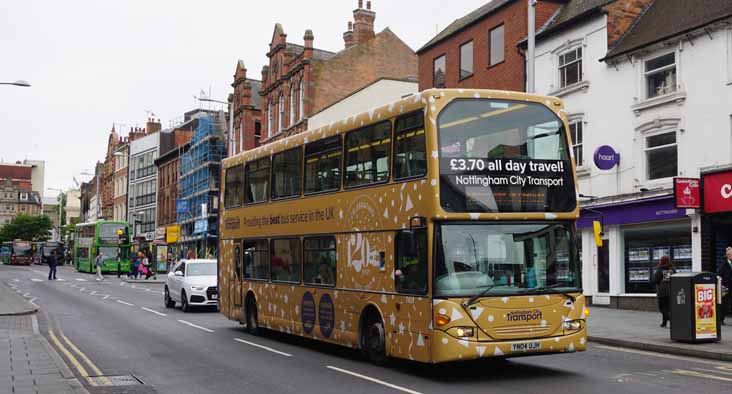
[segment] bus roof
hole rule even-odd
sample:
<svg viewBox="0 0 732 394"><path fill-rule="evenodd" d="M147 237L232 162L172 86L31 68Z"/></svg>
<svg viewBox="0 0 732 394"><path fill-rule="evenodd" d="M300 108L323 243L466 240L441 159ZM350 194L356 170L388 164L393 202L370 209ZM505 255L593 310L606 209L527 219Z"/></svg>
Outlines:
<svg viewBox="0 0 732 394"><path fill-rule="evenodd" d="M424 108L431 119L435 120L437 113L432 113L436 107L427 104L445 96L450 100L457 98L486 98L537 102L548 106L553 105L563 111L563 104L560 99L552 96L545 96L502 90L470 89L429 89L385 104L364 112L358 113L339 121L335 121L321 128L309 130L269 143L222 160L222 168L229 168L246 162L264 157L331 136L338 135L394 117Z"/></svg>

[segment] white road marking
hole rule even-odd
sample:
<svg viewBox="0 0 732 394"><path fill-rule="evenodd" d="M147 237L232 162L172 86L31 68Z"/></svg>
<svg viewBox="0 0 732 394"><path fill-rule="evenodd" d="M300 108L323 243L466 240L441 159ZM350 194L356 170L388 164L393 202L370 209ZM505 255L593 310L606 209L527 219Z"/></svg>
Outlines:
<svg viewBox="0 0 732 394"><path fill-rule="evenodd" d="M14 282L20 282L20 280L18 279L13 279Z"/></svg>
<svg viewBox="0 0 732 394"><path fill-rule="evenodd" d="M57 280L57 281L64 282L67 280L60 278L58 279Z"/></svg>
<svg viewBox="0 0 732 394"><path fill-rule="evenodd" d="M82 292L87 288L83 287L81 288L77 289Z"/></svg>
<svg viewBox="0 0 732 394"><path fill-rule="evenodd" d="M87 279L79 278L75 278L76 281L85 282L86 280Z"/></svg>
<svg viewBox="0 0 732 394"><path fill-rule="evenodd" d="M153 313L160 316L167 316L166 314L150 309L149 309L145 307L140 308L142 309L149 312Z"/></svg>
<svg viewBox="0 0 732 394"><path fill-rule="evenodd" d="M326 366L326 368L343 373L365 380L385 386L393 389L412 394L421 394L423 393L406 388L396 385L374 378L368 376L353 372L343 369L332 366Z"/></svg>
<svg viewBox="0 0 732 394"><path fill-rule="evenodd" d="M624 348L620 348L611 346L603 345L599 345L595 344L592 347L606 350L636 354L660 358L664 358L677 360L688 361L696 363L713 365L718 366L726 366L724 365L732 366L732 364L729 364L722 361L716 361L696 358L690 357L673 355L640 350Z"/></svg>
<svg viewBox="0 0 732 394"><path fill-rule="evenodd" d="M116 302L122 304L130 306L135 306L134 304L130 303L120 300L116 300Z"/></svg>
<svg viewBox="0 0 732 394"><path fill-rule="evenodd" d="M106 295L102 298L105 300L109 298L111 296L107 295Z"/></svg>
<svg viewBox="0 0 732 394"><path fill-rule="evenodd" d="M242 343L259 348L265 350L284 356L288 357L292 357L293 355L291 354L276 350L272 348L258 344L252 342L237 338L234 338L235 341Z"/></svg>
<svg viewBox="0 0 732 394"><path fill-rule="evenodd" d="M43 282L43 280L36 278L31 278L31 281L36 282Z"/></svg>
<svg viewBox="0 0 732 394"><path fill-rule="evenodd" d="M34 302L37 298L38 297L34 297L29 300L30 303L34 303Z"/></svg>
<svg viewBox="0 0 732 394"><path fill-rule="evenodd" d="M214 331L210 329L200 326L197 325L183 320L178 320L178 322L185 324L198 329L211 333L215 332Z"/></svg>
<svg viewBox="0 0 732 394"><path fill-rule="evenodd" d="M31 293L26 293L22 295L24 296L22 297L29 298L31 297Z"/></svg>

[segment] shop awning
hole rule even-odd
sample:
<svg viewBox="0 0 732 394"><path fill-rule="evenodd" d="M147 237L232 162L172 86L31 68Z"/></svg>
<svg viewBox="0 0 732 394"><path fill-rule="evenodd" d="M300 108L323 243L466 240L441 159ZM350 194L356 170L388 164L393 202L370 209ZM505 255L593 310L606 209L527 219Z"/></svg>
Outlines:
<svg viewBox="0 0 732 394"><path fill-rule="evenodd" d="M686 218L686 209L680 209L675 207L675 203L673 195L664 196L593 206L585 207L581 208L580 217L577 222L577 228L587 228L591 227L594 220L601 220L604 225L617 225L645 223Z"/></svg>

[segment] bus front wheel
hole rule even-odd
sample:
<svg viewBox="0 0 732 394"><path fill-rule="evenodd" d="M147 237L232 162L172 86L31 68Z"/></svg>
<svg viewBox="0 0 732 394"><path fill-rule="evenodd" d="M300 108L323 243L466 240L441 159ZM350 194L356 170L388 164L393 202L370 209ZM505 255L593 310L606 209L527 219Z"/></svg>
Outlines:
<svg viewBox="0 0 732 394"><path fill-rule="evenodd" d="M364 343L364 352L367 358L373 363L379 365L384 364L387 360L385 342L385 332L384 325L380 318L372 318L365 327L363 345Z"/></svg>

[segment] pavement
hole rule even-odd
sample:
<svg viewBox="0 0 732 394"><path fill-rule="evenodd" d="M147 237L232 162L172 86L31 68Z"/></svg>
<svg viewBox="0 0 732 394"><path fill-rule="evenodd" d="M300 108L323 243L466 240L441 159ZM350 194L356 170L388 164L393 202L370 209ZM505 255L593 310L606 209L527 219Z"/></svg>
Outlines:
<svg viewBox="0 0 732 394"><path fill-rule="evenodd" d="M587 352L510 359L506 361L476 361L432 366L394 359L385 366L376 366L365 361L356 350L268 331L259 336L248 335L241 325L212 310L197 310L186 314L178 308L165 308L161 288L122 281L109 275L104 282L95 282L93 275L76 273L71 269L59 270L59 281L41 280L44 271L20 267L0 270L0 283L13 283L40 306L39 331L49 338L51 332L60 343L50 340L57 347L77 378L91 394L214 393L322 394L380 394L409 393L413 394L452 393L529 393L533 394L598 392L602 393L647 394L651 392L675 394L728 392L732 376L732 363L656 353L591 343ZM125 377L131 377L124 386L110 385Z"/></svg>
<svg viewBox="0 0 732 394"><path fill-rule="evenodd" d="M614 346L679 355L726 361L732 361L732 325L722 326L722 338L720 342L693 344L671 341L670 336L670 329L659 327L661 318L659 313L613 309L595 306L591 308L588 326L589 333L588 339L595 342ZM732 324L732 315L726 319L728 324Z"/></svg>
<svg viewBox="0 0 732 394"><path fill-rule="evenodd" d="M40 332L36 312L38 307L18 295L9 287L0 282L0 394L12 393L17 394L25 393L46 394L83 394L88 393L59 355Z"/></svg>
<svg viewBox="0 0 732 394"><path fill-rule="evenodd" d="M35 313L38 309L37 305L29 302L16 291L5 285L0 283L0 316L4 316L25 315Z"/></svg>

